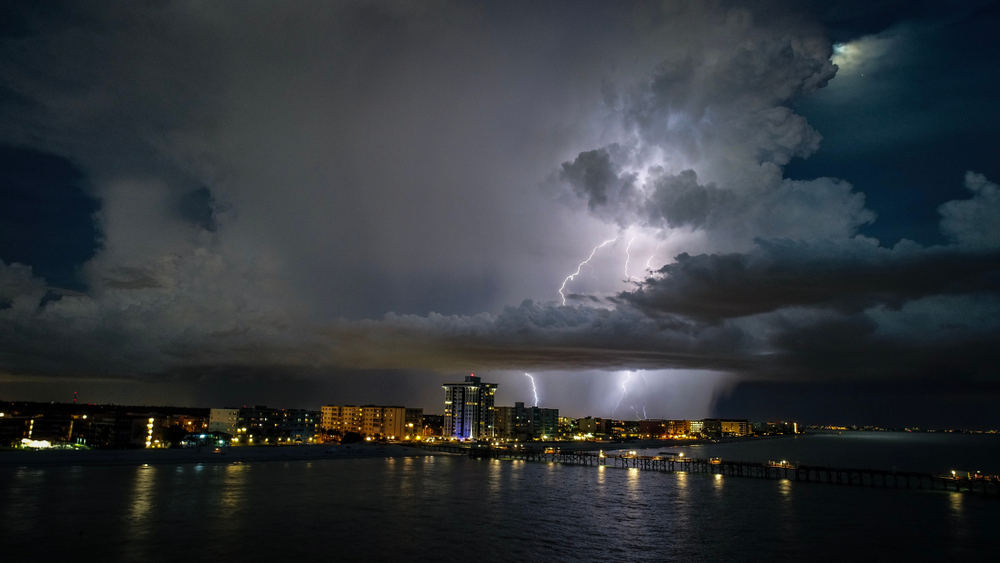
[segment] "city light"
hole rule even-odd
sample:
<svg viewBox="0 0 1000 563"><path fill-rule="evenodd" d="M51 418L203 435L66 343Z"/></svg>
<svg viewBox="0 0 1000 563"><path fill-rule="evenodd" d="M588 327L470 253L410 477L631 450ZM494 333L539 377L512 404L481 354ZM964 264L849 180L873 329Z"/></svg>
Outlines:
<svg viewBox="0 0 1000 563"><path fill-rule="evenodd" d="M27 438L21 439L22 447L43 449L51 447L51 442L47 440L34 440Z"/></svg>

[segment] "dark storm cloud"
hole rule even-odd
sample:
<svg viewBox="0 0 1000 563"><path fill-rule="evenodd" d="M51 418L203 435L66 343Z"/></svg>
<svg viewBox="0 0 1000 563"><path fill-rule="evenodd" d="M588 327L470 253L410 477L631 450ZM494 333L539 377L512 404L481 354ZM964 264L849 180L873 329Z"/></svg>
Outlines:
<svg viewBox="0 0 1000 563"><path fill-rule="evenodd" d="M949 325L945 319L909 318L914 324L908 334L887 334L880 325L880 315L869 313L857 313L834 317L808 324L790 322L777 331L771 341L776 351L774 360L762 370L776 378L792 380L879 380L951 382L997 381L1000 376L1000 351L996 345L998 324L994 322L974 327L985 331L968 330L969 322L964 325ZM989 297L980 296L947 301L948 305L965 315L975 317L983 306L993 314L997 311L998 300L996 294ZM937 338L929 339L922 335L923 331L936 332ZM960 332L958 339L950 331Z"/></svg>
<svg viewBox="0 0 1000 563"><path fill-rule="evenodd" d="M752 420L796 420L801 424L872 425L887 427L954 428L958 427L990 429L995 427L995 406L1000 398L1000 383L977 382L973 385L943 386L936 382L890 381L839 383L821 382L793 382L745 381L735 385L719 398L715 412L717 416L739 418L746 417Z"/></svg>
<svg viewBox="0 0 1000 563"><path fill-rule="evenodd" d="M208 188L201 187L179 197L176 204L176 210L181 218L210 232L214 232L217 228L215 208L217 204Z"/></svg>
<svg viewBox="0 0 1000 563"><path fill-rule="evenodd" d="M806 182L775 178L764 183L721 187L712 182L701 184L695 171L689 168L676 174L666 173L660 165L650 166L642 189L636 188L636 174L623 171L612 162L609 151L602 149L583 153L571 163L564 163L561 178L569 184L576 195L587 201L589 209L594 216L624 228L634 225L662 230L681 228L706 231L709 235L721 240L748 242L759 237L805 239L828 237L838 239L853 236L860 227L875 220L875 213L865 207L865 195L853 191L849 183L831 178L820 178Z"/></svg>
<svg viewBox="0 0 1000 563"><path fill-rule="evenodd" d="M646 279L636 291L621 293L620 298L653 315L676 314L706 322L711 322L768 312L787 307L811 307L830 308L847 313L882 305L897 309L905 302L933 295L969 294L1000 291L1000 250L979 251L952 247L923 248L902 243L893 249L882 248L869 241L850 239L841 241L819 241L759 240L753 252L720 255L678 256L677 261L660 269L657 276Z"/></svg>
<svg viewBox="0 0 1000 563"><path fill-rule="evenodd" d="M820 150L821 136L798 109L840 78L823 26L787 4L674 3L517 5L434 2L67 4L61 12L25 7L16 30L0 40L0 140L65 156L82 169L101 248L82 265L87 290L47 300L53 282L39 262L0 253L0 373L20 377L118 377L177 381L239 381L240 372L280 382L357 370L418 370L427 373L477 370L677 369L718 371L754 379L996 379L997 289L997 191L992 174L967 176L968 195L940 206L941 229L950 244L882 246L857 234L877 219L862 190L825 172L789 179L785 167ZM582 273L598 290L577 281L565 293L581 306L556 305L558 284L613 230L618 236ZM885 11L874 9L842 29L873 30Z"/></svg>
<svg viewBox="0 0 1000 563"><path fill-rule="evenodd" d="M874 221L875 213L865 208L864 195L853 191L849 183L828 177L799 183L783 178L782 168L796 157L807 157L817 150L822 136L792 109L799 100L825 87L838 71L831 61L831 44L820 32L804 25L791 34L780 20L755 20L752 11L735 8L727 12L706 35L690 41L699 47L669 53L649 77L623 87L621 99L609 95L613 87L602 84L606 102L619 104L607 119L619 130L620 141L580 153L573 161L563 163L560 178L595 217L620 227L645 226L661 230L681 228L703 231L716 247L744 250L757 237L803 239L853 236L860 226Z"/></svg>
<svg viewBox="0 0 1000 563"><path fill-rule="evenodd" d="M609 150L618 152L622 149L617 144L606 148L583 152L572 162L563 163L560 178L570 184L578 196L587 200L589 208L594 212L600 207L608 205L609 198L618 201L635 197L635 174L627 174L620 176L621 171L612 161Z"/></svg>

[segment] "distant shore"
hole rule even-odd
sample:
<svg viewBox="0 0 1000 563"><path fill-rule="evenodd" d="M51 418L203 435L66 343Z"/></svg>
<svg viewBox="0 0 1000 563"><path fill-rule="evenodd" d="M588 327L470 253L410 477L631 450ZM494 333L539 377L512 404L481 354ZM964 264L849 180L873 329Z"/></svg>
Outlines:
<svg viewBox="0 0 1000 563"><path fill-rule="evenodd" d="M223 448L217 452L212 447L169 449L0 451L0 469L51 467L97 466L119 466L290 461L370 458L442 455L457 455L398 444L360 444L332 444L289 446L262 446ZM572 451L603 450L607 451L667 448L717 442L710 440L644 440L631 442L543 442L523 444L527 447L540 448L552 447ZM718 443L763 439L757 436L721 439Z"/></svg>

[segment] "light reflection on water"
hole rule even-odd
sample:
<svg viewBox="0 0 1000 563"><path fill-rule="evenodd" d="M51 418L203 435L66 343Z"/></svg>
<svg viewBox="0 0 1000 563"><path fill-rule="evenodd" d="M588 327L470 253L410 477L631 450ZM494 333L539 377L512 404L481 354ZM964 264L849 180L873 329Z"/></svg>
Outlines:
<svg viewBox="0 0 1000 563"><path fill-rule="evenodd" d="M639 451L643 455L655 455L665 450L697 458L720 457L724 459L757 462L772 460L785 460L812 465L859 468L891 469L926 472L979 471L989 474L1000 474L1000 434L961 434L845 431L840 433L820 431L793 436L758 438L743 441L659 447Z"/></svg>
<svg viewBox="0 0 1000 563"><path fill-rule="evenodd" d="M287 560L293 551L303 559L388 560L436 561L459 555L481 561L540 560L737 561L789 556L833 561L861 553L878 553L902 542L935 541L909 560L981 559L993 545L993 530L1000 519L1000 500L936 491L901 491L709 475L444 457L138 467L100 467L0 472L0 543L12 561L79 557L79 553L100 552L103 561ZM55 530L73 542L45 542Z"/></svg>
<svg viewBox="0 0 1000 563"><path fill-rule="evenodd" d="M21 534L29 532L40 524L42 507L35 500L44 491L43 482L46 474L44 470L38 469L17 469L11 476L9 486L0 497L3 501L0 505L4 511L0 520L3 524L1 529L12 534Z"/></svg>

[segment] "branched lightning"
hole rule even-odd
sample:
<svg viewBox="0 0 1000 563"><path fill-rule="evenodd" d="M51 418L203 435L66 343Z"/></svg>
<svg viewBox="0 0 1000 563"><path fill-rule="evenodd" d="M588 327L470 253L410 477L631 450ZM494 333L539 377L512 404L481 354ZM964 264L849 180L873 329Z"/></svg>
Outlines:
<svg viewBox="0 0 1000 563"><path fill-rule="evenodd" d="M539 399L536 386L535 381L532 375L526 372L524 373L531 381L534 398L533 406L538 407Z"/></svg>
<svg viewBox="0 0 1000 563"><path fill-rule="evenodd" d="M627 246L625 250L626 256L625 266L624 270L625 270L626 281L631 281L632 277L628 273L628 268L630 257L629 250L636 237L637 236L633 236L629 241Z"/></svg>
<svg viewBox="0 0 1000 563"><path fill-rule="evenodd" d="M579 264L577 269L574 273L567 276L558 291L562 299L562 305L566 305L566 299L563 291L567 283L579 275L584 265L587 265L594 256L597 250L617 240L617 237L606 241L595 247L587 259Z"/></svg>
<svg viewBox="0 0 1000 563"><path fill-rule="evenodd" d="M623 400L627 392L626 385L631 378L631 372L627 372L625 380L621 383L622 390L622 394L619 399L618 402L612 412L612 418L616 411L620 406L621 401Z"/></svg>

